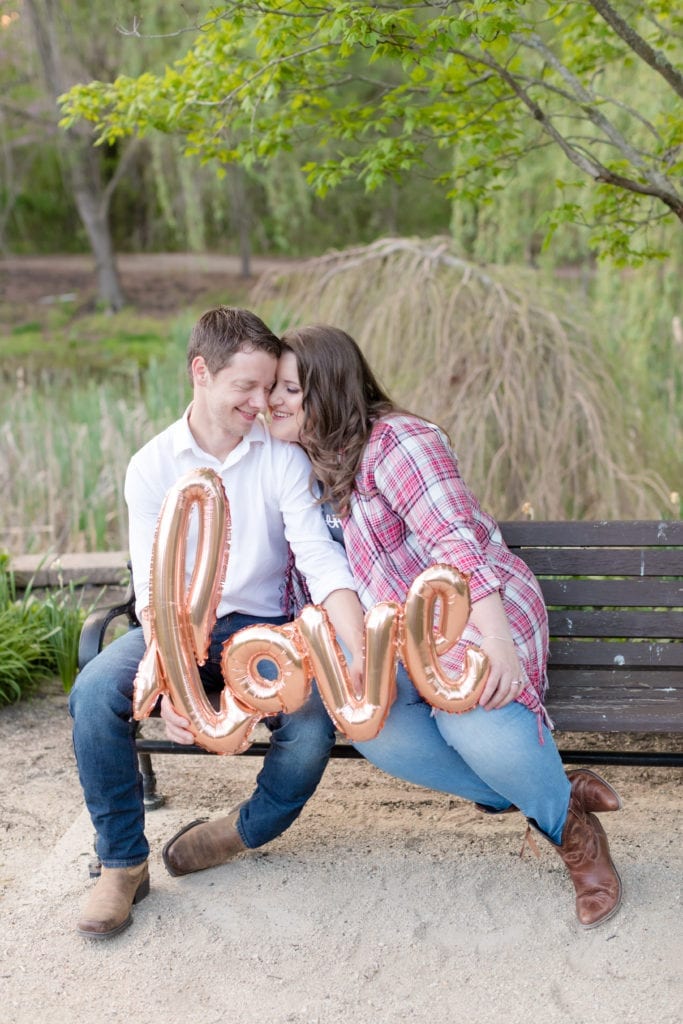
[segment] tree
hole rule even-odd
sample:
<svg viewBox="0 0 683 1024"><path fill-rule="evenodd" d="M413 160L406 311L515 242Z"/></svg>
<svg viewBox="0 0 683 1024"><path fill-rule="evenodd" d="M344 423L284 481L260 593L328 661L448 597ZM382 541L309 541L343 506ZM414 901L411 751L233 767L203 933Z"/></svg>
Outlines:
<svg viewBox="0 0 683 1024"><path fill-rule="evenodd" d="M660 221L683 222L683 74L679 71L683 13L667 0L626 1L617 8L605 0L565 3L518 0L454 2L447 0L369 3L321 0L249 1L224 3L193 28L195 34L185 56L160 72L77 86L62 99L67 129L83 117L93 122L100 141L156 130L181 133L187 153L199 153L203 159L249 166L270 160L276 153L304 145L310 154L304 165L310 184L321 194L347 180L358 179L371 191L387 180L418 172L432 177L455 197L490 201L541 147L556 145L574 174L558 183L558 200L548 219L549 231L569 220L588 226L592 243L602 254L633 262L659 253L660 246L650 229ZM571 191L587 177L595 183L588 202L576 203ZM440 150L453 153L452 167L445 174L433 168Z"/></svg>
<svg viewBox="0 0 683 1024"><path fill-rule="evenodd" d="M95 260L99 297L109 310L116 311L121 309L125 302L115 258L109 222L109 210L111 198L134 147L130 145L107 182L103 181L101 155L93 149L91 135L75 125L67 131L59 148L65 175L71 187L76 207L90 244ZM24 0L24 5L30 22L47 92L57 110L57 97L63 93L69 82L59 30L66 18L64 11L55 0Z"/></svg>

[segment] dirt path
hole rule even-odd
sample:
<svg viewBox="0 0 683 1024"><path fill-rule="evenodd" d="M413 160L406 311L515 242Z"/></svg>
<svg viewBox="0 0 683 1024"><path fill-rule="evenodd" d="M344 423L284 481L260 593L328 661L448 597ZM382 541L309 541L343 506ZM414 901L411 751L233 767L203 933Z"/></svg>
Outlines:
<svg viewBox="0 0 683 1024"><path fill-rule="evenodd" d="M167 806L148 815L153 893L135 909L135 924L118 938L99 944L79 939L73 925L89 884L87 869L93 830L81 808L64 695L55 689L37 700L0 710L0 763L4 780L0 837L0 1003L5 1024L35 1024L36 1015L70 1024L162 1021L166 1024L394 1024L400 1022L489 1024L498 1020L518 1024L541 1018L547 1024L678 1024L683 1006L682 952L683 826L680 813L681 773L673 770L620 768L604 772L624 796L624 811L603 817L626 888L620 915L601 928L583 933L574 922L572 890L556 855L543 844L540 859L518 856L524 829L517 816L484 820L463 802L392 780L364 762L333 762L299 822L271 846L222 868L183 879L170 879L159 858L163 841L188 819L220 813L248 793L260 764L259 758L159 757L155 766Z"/></svg>
<svg viewBox="0 0 683 1024"><path fill-rule="evenodd" d="M272 258L252 257L250 278L242 278L239 257L220 254L166 253L162 254L121 254L117 260L124 291L134 306L142 313L173 312L192 304L205 295L213 295L213 301L219 301L221 294L228 303L247 293L248 289L265 270L287 265L290 261ZM79 306L94 304L96 287L93 257L85 255L50 256L0 258L0 300L8 316L11 307L19 311L33 304L49 305L61 296L75 296Z"/></svg>

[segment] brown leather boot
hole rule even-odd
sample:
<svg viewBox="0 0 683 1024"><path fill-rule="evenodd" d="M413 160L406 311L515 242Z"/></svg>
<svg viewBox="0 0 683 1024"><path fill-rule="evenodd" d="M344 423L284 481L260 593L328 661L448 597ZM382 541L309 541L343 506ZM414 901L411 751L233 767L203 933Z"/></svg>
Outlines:
<svg viewBox="0 0 683 1024"><path fill-rule="evenodd" d="M609 920L618 911L622 896L621 880L611 859L607 837L598 819L591 813L585 810L577 794L572 792L561 844L552 843L568 870L576 892L576 912L578 920L584 928L593 928Z"/></svg>
<svg viewBox="0 0 683 1024"><path fill-rule="evenodd" d="M594 813L609 812L620 810L622 806L620 797L610 785L596 773L589 769L579 769L567 772L572 790L579 798L584 810ZM491 815L506 814L515 812L519 809L513 805L504 809L498 809L483 804L475 803L475 807L479 812Z"/></svg>
<svg viewBox="0 0 683 1024"><path fill-rule="evenodd" d="M570 771L566 774L570 781L573 794L577 795L584 810L592 813L609 812L620 810L622 806L621 799L615 790L601 777L596 773L589 769L582 768L577 770Z"/></svg>
<svg viewBox="0 0 683 1024"><path fill-rule="evenodd" d="M236 822L239 815L239 807L225 817L213 820L199 819L188 824L173 836L165 845L162 852L163 861L169 873L173 876L181 876L223 864L247 849L236 828Z"/></svg>
<svg viewBox="0 0 683 1024"><path fill-rule="evenodd" d="M99 939L110 938L120 933L132 923L131 907L143 899L148 895L150 887L148 864L146 860L142 864L131 867L117 868L102 867L101 874L88 899L77 925L77 933L90 938Z"/></svg>

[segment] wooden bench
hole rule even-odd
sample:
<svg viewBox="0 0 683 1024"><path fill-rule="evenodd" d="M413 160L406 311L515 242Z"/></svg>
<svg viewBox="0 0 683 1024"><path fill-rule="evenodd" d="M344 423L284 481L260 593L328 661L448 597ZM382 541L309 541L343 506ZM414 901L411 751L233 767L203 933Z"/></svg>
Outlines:
<svg viewBox="0 0 683 1024"><path fill-rule="evenodd" d="M683 729L683 521L541 522L505 522L501 526L507 544L526 562L540 580L549 613L551 641L547 708L559 734L593 734L587 749L560 749L564 763L683 766L683 745L676 742ZM93 611L84 624L79 647L79 667L83 667L102 647L109 624L122 616L136 624L132 585L121 604ZM145 737L140 733L136 740L148 807L159 806L150 754L156 753L207 754L203 749ZM613 734L631 734L642 741L636 749L613 750ZM332 757L361 757L342 736L332 750ZM268 741L254 743L243 753L263 756ZM653 749L664 736L674 742L675 750Z"/></svg>

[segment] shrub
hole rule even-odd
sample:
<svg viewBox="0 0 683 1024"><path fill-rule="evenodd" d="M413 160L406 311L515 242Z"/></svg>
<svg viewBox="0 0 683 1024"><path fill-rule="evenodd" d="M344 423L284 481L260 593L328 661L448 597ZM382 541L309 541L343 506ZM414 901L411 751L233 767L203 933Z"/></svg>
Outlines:
<svg viewBox="0 0 683 1024"><path fill-rule="evenodd" d="M36 691L44 681L55 676L59 677L66 692L70 689L76 676L79 634L86 612L75 598L73 587L61 587L51 592L42 600L35 596L30 584L21 597L17 597L14 575L0 563L0 706L18 701Z"/></svg>

